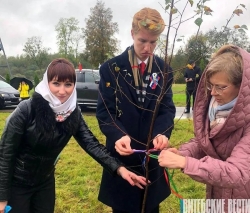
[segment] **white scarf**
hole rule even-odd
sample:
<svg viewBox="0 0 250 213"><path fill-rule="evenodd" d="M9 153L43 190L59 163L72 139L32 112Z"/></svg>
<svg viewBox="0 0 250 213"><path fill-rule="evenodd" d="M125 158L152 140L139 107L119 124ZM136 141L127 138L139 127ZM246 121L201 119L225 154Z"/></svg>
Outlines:
<svg viewBox="0 0 250 213"><path fill-rule="evenodd" d="M77 101L76 94L76 84L73 91L71 95L66 102L62 103L61 102L57 97L52 94L49 88L47 74L48 67L45 73L44 73L42 81L35 87L35 91L40 94L43 98L49 102L49 105L55 114L56 120L56 121L61 122L62 122L67 119L68 116L73 112L76 107L76 99Z"/></svg>

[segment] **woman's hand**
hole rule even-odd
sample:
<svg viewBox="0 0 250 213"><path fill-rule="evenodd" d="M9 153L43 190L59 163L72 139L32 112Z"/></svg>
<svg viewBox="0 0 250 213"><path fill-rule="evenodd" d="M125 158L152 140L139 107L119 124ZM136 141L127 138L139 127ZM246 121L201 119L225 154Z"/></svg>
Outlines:
<svg viewBox="0 0 250 213"><path fill-rule="evenodd" d="M158 161L160 166L174 169L179 168L184 168L186 163L186 158L177 154L173 153L175 152L169 151L168 149L166 150L162 150L159 156L158 157Z"/></svg>
<svg viewBox="0 0 250 213"><path fill-rule="evenodd" d="M122 178L130 183L130 185L140 187L138 188L142 189L144 188L142 187L147 185L146 178L142 176L139 176L132 172L131 172L124 167L122 166L117 169L118 176L119 174ZM150 181L147 182L150 183Z"/></svg>
<svg viewBox="0 0 250 213"><path fill-rule="evenodd" d="M164 135L158 134L153 140L153 144L155 149L160 150L161 150L168 147L169 143L168 138Z"/></svg>
<svg viewBox="0 0 250 213"><path fill-rule="evenodd" d="M181 155L178 150L179 149L173 148L168 148L167 150L174 153L178 155Z"/></svg>
<svg viewBox="0 0 250 213"><path fill-rule="evenodd" d="M5 212L5 208L7 205L7 201L1 201L0 204L0 213L4 213Z"/></svg>
<svg viewBox="0 0 250 213"><path fill-rule="evenodd" d="M130 145L131 141L130 137L126 135L127 136L124 136L115 142L115 148L117 152L121 155L129 155L133 153L133 150L132 150Z"/></svg>

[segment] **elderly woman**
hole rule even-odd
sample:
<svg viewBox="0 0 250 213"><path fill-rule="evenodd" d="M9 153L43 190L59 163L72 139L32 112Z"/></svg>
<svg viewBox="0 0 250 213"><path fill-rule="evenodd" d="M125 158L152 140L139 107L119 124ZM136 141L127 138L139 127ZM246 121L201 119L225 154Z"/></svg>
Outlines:
<svg viewBox="0 0 250 213"><path fill-rule="evenodd" d="M250 97L249 93L250 81L250 54L238 47L231 45L225 45L219 49L210 62L205 70L198 87L197 98L195 103L194 122L195 138L191 139L188 143L182 145L179 150L172 148L162 151L158 159L160 165L164 167L173 168L182 168L183 172L192 178L207 185L207 198L216 199L250 199L250 116L249 111ZM227 204L224 209L227 211Z"/></svg>

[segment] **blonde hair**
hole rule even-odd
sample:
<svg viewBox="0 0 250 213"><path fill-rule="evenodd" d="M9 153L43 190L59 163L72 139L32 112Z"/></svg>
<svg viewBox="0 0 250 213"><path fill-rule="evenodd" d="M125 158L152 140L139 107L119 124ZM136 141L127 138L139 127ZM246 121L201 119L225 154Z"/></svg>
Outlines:
<svg viewBox="0 0 250 213"><path fill-rule="evenodd" d="M214 54L210 62L209 63L205 72L205 83L207 83L211 77L215 74L219 72L223 72L226 73L229 82L236 86L240 86L242 80L243 66L243 62L242 57L239 50L237 46L231 45L224 45Z"/></svg>
<svg viewBox="0 0 250 213"><path fill-rule="evenodd" d="M132 23L132 29L136 35L141 29L144 29L155 35L159 35L164 31L165 27L165 23L160 14L157 10L149 8L143 8L134 15Z"/></svg>

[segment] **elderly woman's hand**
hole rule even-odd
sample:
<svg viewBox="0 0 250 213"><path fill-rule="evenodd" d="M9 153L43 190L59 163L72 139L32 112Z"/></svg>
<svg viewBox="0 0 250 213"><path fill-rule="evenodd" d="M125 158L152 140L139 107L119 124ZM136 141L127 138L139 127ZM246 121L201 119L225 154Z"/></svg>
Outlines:
<svg viewBox="0 0 250 213"><path fill-rule="evenodd" d="M159 156L158 157L158 161L160 166L174 169L179 168L184 168L186 163L186 158L177 154L173 153L175 152L169 151L168 149L166 150L162 150Z"/></svg>

